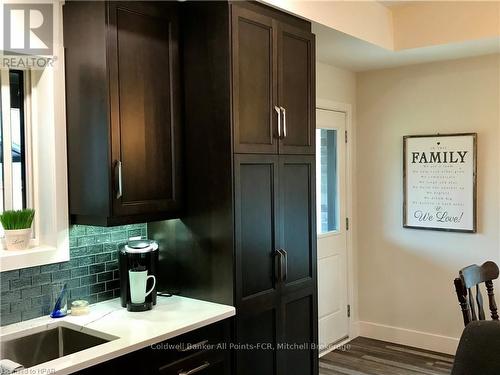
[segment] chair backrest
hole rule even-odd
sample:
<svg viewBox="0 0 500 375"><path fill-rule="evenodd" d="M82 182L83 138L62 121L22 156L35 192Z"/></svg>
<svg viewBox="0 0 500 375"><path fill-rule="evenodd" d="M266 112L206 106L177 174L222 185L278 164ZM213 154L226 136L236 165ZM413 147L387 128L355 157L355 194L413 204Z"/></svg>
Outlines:
<svg viewBox="0 0 500 375"><path fill-rule="evenodd" d="M455 288L463 316L465 326L472 321L479 320L485 320L483 298L480 289L480 284L484 282L487 292L490 312L492 320L499 320L496 303L494 298L493 281L499 277L499 267L493 262L489 261L480 266L473 265L463 268L459 273L459 278L454 279ZM473 294L475 291L475 298ZM477 305L477 314L476 312Z"/></svg>

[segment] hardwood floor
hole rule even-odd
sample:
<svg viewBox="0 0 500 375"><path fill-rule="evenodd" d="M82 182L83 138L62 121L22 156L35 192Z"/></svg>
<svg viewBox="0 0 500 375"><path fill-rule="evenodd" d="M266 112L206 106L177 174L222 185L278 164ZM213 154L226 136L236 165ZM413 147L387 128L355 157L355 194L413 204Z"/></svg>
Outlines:
<svg viewBox="0 0 500 375"><path fill-rule="evenodd" d="M359 337L346 344L345 350L336 350L324 356L320 359L320 375L437 375L450 375L453 362L453 356L395 344L361 337Z"/></svg>

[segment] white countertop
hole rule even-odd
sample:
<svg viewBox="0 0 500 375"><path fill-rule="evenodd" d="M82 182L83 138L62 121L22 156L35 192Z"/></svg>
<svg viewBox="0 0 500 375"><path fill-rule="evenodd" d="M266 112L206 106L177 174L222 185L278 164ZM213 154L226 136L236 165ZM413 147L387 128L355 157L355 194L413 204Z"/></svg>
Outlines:
<svg viewBox="0 0 500 375"><path fill-rule="evenodd" d="M216 322L235 315L235 307L177 296L167 297L158 296L157 303L152 310L143 312L130 312L121 307L119 298L91 305L91 314L80 316L73 316L69 315L63 318L55 319L48 317L43 317L9 325L0 328L0 341L26 335L27 330L32 334L46 329L53 325L65 325L91 334L103 333L102 337L113 336L118 338L101 345L53 360L31 368L29 373L47 373L68 374L109 360Z"/></svg>

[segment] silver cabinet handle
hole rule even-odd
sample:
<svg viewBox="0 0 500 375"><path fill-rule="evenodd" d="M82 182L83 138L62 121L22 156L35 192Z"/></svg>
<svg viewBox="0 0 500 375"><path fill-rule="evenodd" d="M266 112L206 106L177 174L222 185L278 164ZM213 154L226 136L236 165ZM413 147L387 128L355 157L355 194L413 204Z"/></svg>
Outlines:
<svg viewBox="0 0 500 375"><path fill-rule="evenodd" d="M277 249L274 254L275 258L275 270L276 274L275 278L277 282L283 281L284 267L284 262L283 264L284 259L284 255L281 249Z"/></svg>
<svg viewBox="0 0 500 375"><path fill-rule="evenodd" d="M286 109L284 107L280 107L281 113L282 111L283 121L283 139L286 138L287 134L286 117Z"/></svg>
<svg viewBox="0 0 500 375"><path fill-rule="evenodd" d="M122 197L122 163L120 160L116 160L114 168L115 168L115 180L117 184L116 193L116 199L118 199Z"/></svg>
<svg viewBox="0 0 500 375"><path fill-rule="evenodd" d="M278 138L279 140L281 137L281 113L280 108L282 107L275 106L274 108L277 114L277 118Z"/></svg>
<svg viewBox="0 0 500 375"><path fill-rule="evenodd" d="M283 282L287 280L288 269L287 252L286 250L282 249L281 250L284 256L284 269L283 276L282 280Z"/></svg>
<svg viewBox="0 0 500 375"><path fill-rule="evenodd" d="M205 363L197 367L187 371L182 370L177 374L180 375L189 375L194 374L201 371L206 368L210 366L210 364L209 362L205 362Z"/></svg>
<svg viewBox="0 0 500 375"><path fill-rule="evenodd" d="M179 349L177 350L180 352L186 352L203 347L204 346L208 343L208 340L203 340L199 342L194 344L190 344L185 347L187 348Z"/></svg>

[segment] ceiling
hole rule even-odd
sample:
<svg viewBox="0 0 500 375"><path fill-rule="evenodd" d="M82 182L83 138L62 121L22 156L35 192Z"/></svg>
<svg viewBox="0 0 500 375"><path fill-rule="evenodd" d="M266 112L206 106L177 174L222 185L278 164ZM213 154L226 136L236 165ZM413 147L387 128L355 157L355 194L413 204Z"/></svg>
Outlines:
<svg viewBox="0 0 500 375"><path fill-rule="evenodd" d="M316 56L318 61L333 65L356 72L429 62L462 58L496 53L500 53L500 37L493 38L419 48L394 51L383 48L317 23L313 23L313 31L316 35Z"/></svg>

